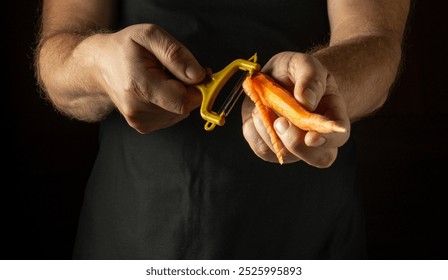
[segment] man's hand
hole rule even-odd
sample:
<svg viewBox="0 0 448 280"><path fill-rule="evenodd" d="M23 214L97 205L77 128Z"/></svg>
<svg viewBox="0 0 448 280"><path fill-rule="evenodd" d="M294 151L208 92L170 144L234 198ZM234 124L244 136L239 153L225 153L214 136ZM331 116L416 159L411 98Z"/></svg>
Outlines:
<svg viewBox="0 0 448 280"><path fill-rule="evenodd" d="M100 121L114 109L118 109L131 127L143 134L172 125L187 117L189 113L200 105L202 98L199 91L190 86L205 79L206 71L200 65L190 51L160 27L152 24L143 24L133 25L114 33L80 33L64 27L58 29L49 23L48 31L44 29L37 60L39 79L47 95L59 111L73 118L91 122Z"/></svg>
<svg viewBox="0 0 448 280"><path fill-rule="evenodd" d="M284 117L277 118L274 123L275 129L283 144L284 148L282 152L285 163L290 163L302 160L315 167L323 168L331 166L337 156L338 148L345 144L349 137L350 129L350 121L348 117L344 100L340 94L335 80L327 70L315 57L307 54L288 52L284 52L276 55L269 60L262 70L291 92L297 100L309 110L323 115L343 125L347 129L348 133L338 133L322 134L311 131L304 131L293 125ZM277 162L277 158L273 150L269 136L252 101L246 97L243 104L242 114L243 122L243 133L254 153L262 159L271 162Z"/></svg>
<svg viewBox="0 0 448 280"><path fill-rule="evenodd" d="M105 90L131 127L142 133L146 133L172 125L185 118L191 111L199 106L202 98L197 90L187 86L200 82L205 76L205 71L187 49L161 28L155 25L143 24L128 27L116 33L101 35L103 42L103 51L97 55L105 85Z"/></svg>

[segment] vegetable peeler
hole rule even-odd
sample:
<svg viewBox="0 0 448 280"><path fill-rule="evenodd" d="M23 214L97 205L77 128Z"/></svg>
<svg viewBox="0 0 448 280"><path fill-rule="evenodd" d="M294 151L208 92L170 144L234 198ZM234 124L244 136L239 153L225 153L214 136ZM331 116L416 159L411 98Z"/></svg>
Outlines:
<svg viewBox="0 0 448 280"><path fill-rule="evenodd" d="M201 92L203 97L200 109L201 116L206 122L204 129L211 132L217 125L222 126L225 124L225 118L230 112L237 101L243 92L243 90L241 86L246 76L251 74L260 70L260 66L257 62L257 54L255 53L252 57L247 60L243 59L237 59L233 61L223 69L220 71L209 75L203 83L194 86ZM225 100L218 112L212 111L213 106L216 99L222 88L238 70L247 71L248 73L242 76Z"/></svg>

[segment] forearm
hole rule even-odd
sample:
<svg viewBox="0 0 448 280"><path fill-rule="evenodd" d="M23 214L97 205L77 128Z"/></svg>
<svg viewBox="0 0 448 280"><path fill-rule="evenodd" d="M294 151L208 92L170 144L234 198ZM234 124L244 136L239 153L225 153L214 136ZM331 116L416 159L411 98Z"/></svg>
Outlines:
<svg viewBox="0 0 448 280"><path fill-rule="evenodd" d="M390 90L397 76L401 58L401 45L400 40L385 36L377 35L355 37L344 41L340 41L327 47L313 53L320 61L332 74L336 80L340 91L346 102L349 117L351 121L356 121L370 114L378 109L383 105L387 98Z"/></svg>
<svg viewBox="0 0 448 280"><path fill-rule="evenodd" d="M85 121L92 122L98 121L104 118L114 107L114 106L108 95L102 89L99 77L99 71L94 56L96 47L91 37L75 33L66 32L54 34L46 38L42 38L36 54L36 72L39 84L47 97L57 110L70 117Z"/></svg>
<svg viewBox="0 0 448 280"><path fill-rule="evenodd" d="M35 71L38 82L46 96L59 111L73 118L93 122L103 119L114 107L110 99L103 88L100 76L99 64L95 61L94 55L102 50L98 44L103 40L91 40L98 36L105 36L96 33L111 26L116 5L116 0L91 0L87 1L71 0L43 0L42 5L41 29L38 38L38 44L35 54Z"/></svg>

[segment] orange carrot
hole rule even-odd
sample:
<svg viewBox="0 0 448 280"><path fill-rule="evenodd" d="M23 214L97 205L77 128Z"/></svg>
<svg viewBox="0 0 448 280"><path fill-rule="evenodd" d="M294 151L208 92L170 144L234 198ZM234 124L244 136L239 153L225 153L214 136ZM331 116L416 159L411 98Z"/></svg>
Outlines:
<svg viewBox="0 0 448 280"><path fill-rule="evenodd" d="M264 106L271 108L281 115L287 118L292 123L303 130L310 131L315 131L321 133L346 132L346 129L322 115L310 112L301 105L287 90L282 87L266 74L259 72L247 77L243 84L243 87L247 95L250 97L254 95L254 93L258 95Z"/></svg>
<svg viewBox="0 0 448 280"><path fill-rule="evenodd" d="M281 164L283 163L283 158L281 153L282 143L275 131L273 124L274 119L268 115L271 108L280 115L285 117L293 124L303 130L310 131L315 131L321 133L346 132L345 128L330 120L324 116L309 111L302 106L288 91L282 87L266 74L258 72L251 75L247 76L242 85L245 92L255 104L260 112L262 120L270 136L273 147L278 159Z"/></svg>
<svg viewBox="0 0 448 280"><path fill-rule="evenodd" d="M256 108L259 110L262 121L268 133L275 152L280 164L283 164L283 157L281 151L283 145L276 132L273 126L274 119L273 116L273 112L271 108L264 105L260 95L258 94L256 89L254 88L255 84L250 82L246 82L248 78L243 82L243 86L244 90L255 104Z"/></svg>

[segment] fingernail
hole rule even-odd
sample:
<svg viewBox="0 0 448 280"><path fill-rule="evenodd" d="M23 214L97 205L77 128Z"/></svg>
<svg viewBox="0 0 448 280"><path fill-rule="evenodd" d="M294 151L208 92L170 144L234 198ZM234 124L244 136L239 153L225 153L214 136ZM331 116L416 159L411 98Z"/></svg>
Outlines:
<svg viewBox="0 0 448 280"><path fill-rule="evenodd" d="M198 80L203 77L204 70L202 67L196 64L194 65L188 66L185 71L186 76L191 80Z"/></svg>
<svg viewBox="0 0 448 280"><path fill-rule="evenodd" d="M304 98L305 100L308 104L311 109L314 109L317 105L317 97L313 90L309 89L311 88L306 88L303 93Z"/></svg>
<svg viewBox="0 0 448 280"><path fill-rule="evenodd" d="M314 142L313 146L315 147L319 147L325 144L326 140L324 137L320 137Z"/></svg>
<svg viewBox="0 0 448 280"><path fill-rule="evenodd" d="M286 132L290 125L288 121L287 120L283 118L280 118L276 120L274 126L275 124L275 128L278 134L284 134Z"/></svg>

